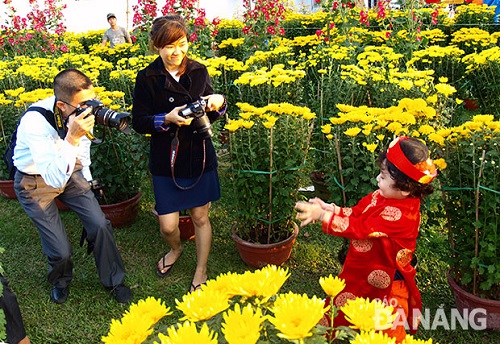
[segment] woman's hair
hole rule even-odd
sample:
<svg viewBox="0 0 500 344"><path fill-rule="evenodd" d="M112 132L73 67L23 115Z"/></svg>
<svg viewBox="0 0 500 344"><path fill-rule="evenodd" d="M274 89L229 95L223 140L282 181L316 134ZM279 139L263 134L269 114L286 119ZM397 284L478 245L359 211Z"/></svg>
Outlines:
<svg viewBox="0 0 500 344"><path fill-rule="evenodd" d="M154 19L149 36L150 40L150 50L153 51L164 47L175 42L184 37L189 38L188 30L185 19L177 14L168 14L168 15ZM185 58L180 65L178 75L182 75L184 73L187 63L187 59Z"/></svg>
<svg viewBox="0 0 500 344"><path fill-rule="evenodd" d="M386 158L386 149L379 154L378 163L381 169L387 169L392 179L395 181L394 186L402 191L410 191L410 197L426 198L425 197L433 193L434 189L431 185L420 183L412 179L399 170L398 168ZM420 140L412 138L399 142L402 151L408 160L414 165L426 161L429 157L429 152L427 146Z"/></svg>
<svg viewBox="0 0 500 344"><path fill-rule="evenodd" d="M62 100L68 102L72 99L74 95L80 91L88 89L92 86L91 80L83 73L76 69L65 69L55 76L53 86L54 92L56 99Z"/></svg>

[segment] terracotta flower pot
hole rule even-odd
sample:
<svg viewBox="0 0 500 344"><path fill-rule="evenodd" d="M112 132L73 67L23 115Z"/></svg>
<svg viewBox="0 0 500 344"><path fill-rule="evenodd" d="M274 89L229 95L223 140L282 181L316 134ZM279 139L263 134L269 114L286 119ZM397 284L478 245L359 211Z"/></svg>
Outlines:
<svg viewBox="0 0 500 344"><path fill-rule="evenodd" d="M14 181L12 180L0 180L0 195L5 198L10 199L17 199L17 197L14 190Z"/></svg>
<svg viewBox="0 0 500 344"><path fill-rule="evenodd" d="M190 215L180 215L179 218L179 224L180 236L181 240L191 240L195 238L195 229ZM157 221L158 219L158 215L155 209L152 209L151 212L155 217Z"/></svg>
<svg viewBox="0 0 500 344"><path fill-rule="evenodd" d="M131 225L137 219L140 208L140 199L143 191L139 191L135 196L130 199L120 203L105 205L101 205L101 208L105 215L107 219L111 221L113 227L123 227Z"/></svg>
<svg viewBox="0 0 500 344"><path fill-rule="evenodd" d="M298 226L294 223L294 232L290 237L280 242L269 244L256 244L243 240L238 234L237 224L234 224L231 229L232 238L236 245L241 258L248 266L255 268L261 268L270 264L280 266L290 258L293 246L296 240L299 230Z"/></svg>
<svg viewBox="0 0 500 344"><path fill-rule="evenodd" d="M310 179L314 187L314 195L319 198L326 202L329 199L330 195L330 191L329 191L322 172L315 171L310 174Z"/></svg>
<svg viewBox="0 0 500 344"><path fill-rule="evenodd" d="M454 296L457 309L464 314L464 310L483 309L486 311L486 329L500 330L500 301L481 298L474 295L466 291L459 286L451 276L448 271L447 279Z"/></svg>
<svg viewBox="0 0 500 344"><path fill-rule="evenodd" d="M478 101L474 99L464 99L464 108L470 110L477 110L479 107Z"/></svg>
<svg viewBox="0 0 500 344"><path fill-rule="evenodd" d="M183 216L179 216L179 227L181 240L191 240L195 238L195 230L194 225L192 221L191 216L187 215L181 215Z"/></svg>
<svg viewBox="0 0 500 344"><path fill-rule="evenodd" d="M56 197L55 202L59 210L64 211L70 210L70 208L64 203L57 198Z"/></svg>

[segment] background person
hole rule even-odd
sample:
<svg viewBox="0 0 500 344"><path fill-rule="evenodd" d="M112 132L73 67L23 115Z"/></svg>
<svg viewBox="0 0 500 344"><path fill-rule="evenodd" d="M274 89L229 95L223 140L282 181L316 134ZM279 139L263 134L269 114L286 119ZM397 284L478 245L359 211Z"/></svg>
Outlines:
<svg viewBox="0 0 500 344"><path fill-rule="evenodd" d="M316 197L308 202L301 201L296 204L297 216L303 226L320 220L324 233L351 239L345 262L339 277L345 279L346 287L333 301L335 307L341 307L347 300L359 297L389 301L392 306L396 304L400 314L409 319L410 328L416 329L411 318L411 308L421 310L421 297L415 281L416 270L410 263L415 250L420 222L420 204L422 199L433 192L433 187L429 184L436 176L437 172L424 143L416 139L405 137L399 137L391 143L387 151L382 153L379 158L380 173L377 177L378 189L363 198L353 207L340 207L334 204L328 204ZM407 335L403 325L387 331L390 336L395 337L399 343ZM335 321L335 326L349 325L341 311Z"/></svg>
<svg viewBox="0 0 500 344"><path fill-rule="evenodd" d="M111 13L107 13L107 20L110 26L110 27L104 34L101 46L105 46L108 41L110 42L110 47L113 48L119 44L128 43L133 44L130 36L126 29L117 25L117 20L115 14Z"/></svg>
<svg viewBox="0 0 500 344"><path fill-rule="evenodd" d="M125 303L131 299L131 290L123 284L125 271L120 254L115 243L111 224L105 217L96 199L88 181L90 176L85 177L84 173L89 174L90 154L90 141L84 136L92 130L95 120L90 108L85 109L85 102L96 97L90 79L78 70L68 69L61 72L55 77L53 86L55 96L42 100L32 105L54 112L55 123L60 123L61 128L52 126L40 112L29 109L22 117L17 130L17 140L14 152L14 164L17 169L14 180L14 187L18 200L39 231L43 250L48 259L49 265L48 280L53 286L50 299L57 304L67 301L73 271L72 250L55 201L56 197L76 212L82 222L87 234L87 240L93 252L100 280L105 287L112 292L118 302Z"/></svg>
<svg viewBox="0 0 500 344"><path fill-rule="evenodd" d="M184 19L177 14L154 19L150 34L150 43L152 48L158 51L159 57L147 67L139 72L136 78L132 114L133 129L142 134L151 133L149 166L152 176L156 205L155 209L159 217L160 233L170 248L169 252L161 258L156 267L158 275L164 277L169 274L182 252L179 228L179 211L189 209L195 229L195 240L197 252L197 264L190 290L198 289L207 279L207 265L212 238L212 230L208 215L210 202L220 199L220 188L217 170L216 154L211 139L198 132L199 120L180 116L179 111L189 104L203 98L206 102L206 115L212 122L225 113L227 105L224 97L219 94L214 94L206 67L186 56L189 48L188 31Z"/></svg>

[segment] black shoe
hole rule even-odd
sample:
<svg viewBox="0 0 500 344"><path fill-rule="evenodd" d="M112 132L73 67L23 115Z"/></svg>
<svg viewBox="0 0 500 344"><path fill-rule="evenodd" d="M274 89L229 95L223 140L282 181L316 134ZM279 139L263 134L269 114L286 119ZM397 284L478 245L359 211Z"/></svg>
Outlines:
<svg viewBox="0 0 500 344"><path fill-rule="evenodd" d="M127 303L131 300L132 296L132 293L129 287L128 287L123 284L120 284L112 288L108 288L115 298L117 302L122 303Z"/></svg>
<svg viewBox="0 0 500 344"><path fill-rule="evenodd" d="M53 287L50 297L52 302L59 304L60 304L64 303L67 299L69 294L69 287L60 288L58 287Z"/></svg>

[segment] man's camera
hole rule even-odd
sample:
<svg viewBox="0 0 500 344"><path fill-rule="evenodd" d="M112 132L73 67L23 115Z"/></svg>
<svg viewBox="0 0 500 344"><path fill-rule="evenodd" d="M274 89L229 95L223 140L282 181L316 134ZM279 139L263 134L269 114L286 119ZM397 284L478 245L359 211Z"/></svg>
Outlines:
<svg viewBox="0 0 500 344"><path fill-rule="evenodd" d="M205 112L206 102L201 99L186 105L186 107L179 111L179 115L185 118L193 118L195 131L203 137L201 138L209 138L213 136L213 132L212 130L210 121L208 117Z"/></svg>
<svg viewBox="0 0 500 344"><path fill-rule="evenodd" d="M122 132L128 134L132 133L129 127L130 119L130 114L125 112L116 112L110 109L105 107L100 101L95 99L92 99L85 102L85 106L93 108L91 112L95 117L95 123L99 124L103 126L107 126L116 128ZM76 112L79 114L88 108L81 108Z"/></svg>

